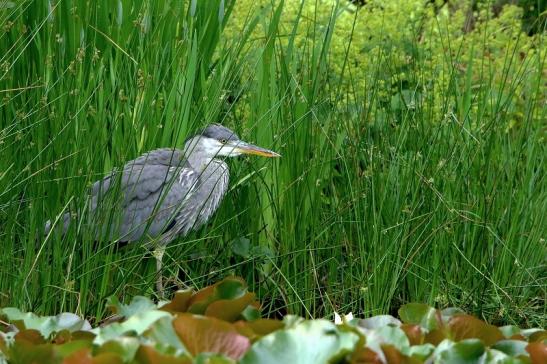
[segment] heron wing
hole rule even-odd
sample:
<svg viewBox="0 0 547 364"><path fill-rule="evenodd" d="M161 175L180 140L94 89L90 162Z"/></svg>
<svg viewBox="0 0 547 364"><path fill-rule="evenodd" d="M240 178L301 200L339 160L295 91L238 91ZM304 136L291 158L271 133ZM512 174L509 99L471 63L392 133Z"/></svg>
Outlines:
<svg viewBox="0 0 547 364"><path fill-rule="evenodd" d="M109 211L108 215L102 216L102 221L94 223L102 227L98 233L103 237L108 236L112 239L119 239L123 241L133 241L141 239L145 235L152 238L160 236L166 229L170 228L175 217L195 190L199 175L189 165L177 166L166 164L153 164L137 163L142 157L125 165L122 173L114 172L92 186L92 195L91 208L94 212L101 211Z"/></svg>

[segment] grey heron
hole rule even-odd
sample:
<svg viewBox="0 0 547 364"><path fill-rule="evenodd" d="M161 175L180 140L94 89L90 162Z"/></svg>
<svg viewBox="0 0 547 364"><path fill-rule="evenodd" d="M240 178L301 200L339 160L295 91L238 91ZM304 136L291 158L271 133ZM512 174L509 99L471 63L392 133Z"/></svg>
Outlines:
<svg viewBox="0 0 547 364"><path fill-rule="evenodd" d="M154 255L156 259L157 279L156 288L159 294L163 296L162 270L162 260L166 245L171 241L203 226L218 208L228 188L229 176L229 169L223 158L251 154L267 157L280 157L277 153L242 141L232 130L217 124L213 124L206 127L202 132L187 139L182 150L174 148L155 149L127 162L121 170L112 172L92 185L90 193L89 213L90 217L106 205L102 203L111 192L116 191L116 199L117 218L97 227L95 234L99 237L124 242L146 241L154 246ZM62 216L60 224L65 234L71 221L71 215L67 213ZM50 231L53 225L49 220L46 224L46 234Z"/></svg>

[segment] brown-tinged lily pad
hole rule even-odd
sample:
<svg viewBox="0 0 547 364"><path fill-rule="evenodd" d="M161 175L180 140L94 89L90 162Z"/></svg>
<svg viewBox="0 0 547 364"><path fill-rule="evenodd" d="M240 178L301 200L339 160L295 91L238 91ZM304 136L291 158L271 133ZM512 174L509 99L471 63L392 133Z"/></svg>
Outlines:
<svg viewBox="0 0 547 364"><path fill-rule="evenodd" d="M141 345L138 350L136 354L135 359L136 363L141 364L161 364L165 363L176 364L192 364L192 359L188 357L178 357L171 355L167 355L160 352L156 350L151 346L147 345Z"/></svg>
<svg viewBox="0 0 547 364"><path fill-rule="evenodd" d="M281 321L272 319L259 319L252 321L238 321L233 324L238 331L238 332L247 337L253 342L259 338L263 336L267 335L277 330L284 328L285 324Z"/></svg>
<svg viewBox="0 0 547 364"><path fill-rule="evenodd" d="M173 313L178 312L187 312L192 296L195 294L193 289L187 289L185 290L180 290L176 292L170 302L162 306L160 309L161 310Z"/></svg>
<svg viewBox="0 0 547 364"><path fill-rule="evenodd" d="M529 353L532 364L542 364L547 363L547 344L546 344L542 342L534 342L527 345L526 350Z"/></svg>
<svg viewBox="0 0 547 364"><path fill-rule="evenodd" d="M242 296L238 298L234 299L227 299L215 301L213 302L206 308L205 313L206 316L216 317L225 321L232 322L236 321L241 315L244 310L254 301L255 297L255 293L247 293Z"/></svg>
<svg viewBox="0 0 547 364"><path fill-rule="evenodd" d="M528 337L528 341L531 342L542 342L547 341L547 331L543 330L541 330L533 333Z"/></svg>
<svg viewBox="0 0 547 364"><path fill-rule="evenodd" d="M472 338L479 339L486 345L490 346L501 340L505 339L502 333L498 328L470 315L458 315L451 318L448 324L449 330L454 341L459 341Z"/></svg>
<svg viewBox="0 0 547 364"><path fill-rule="evenodd" d="M374 351L369 348L365 347L360 347L354 351L350 359L350 364L383 364L385 363L381 357Z"/></svg>
<svg viewBox="0 0 547 364"><path fill-rule="evenodd" d="M34 363L38 364L43 363L55 363L56 355L53 344L36 344L26 341L21 342L16 342L16 344L11 347L10 354L10 362L15 363Z"/></svg>
<svg viewBox="0 0 547 364"><path fill-rule="evenodd" d="M203 352L209 352L222 354L237 360L250 348L250 340L245 336L240 334L232 324L226 322L213 317L208 317L184 313L177 315L173 322L173 326L178 336L192 355L196 355Z"/></svg>
<svg viewBox="0 0 547 364"><path fill-rule="evenodd" d="M404 324L399 328L401 328L408 338L410 345L419 345L423 344L425 339L425 335L420 326L418 325L408 324Z"/></svg>
<svg viewBox="0 0 547 364"><path fill-rule="evenodd" d="M192 296L189 302L188 312L196 314L204 314L208 306L213 302L219 300L233 300L239 298L247 293L247 287L245 282L241 278L233 277L228 277L211 286L209 286L199 291Z"/></svg>
<svg viewBox="0 0 547 364"><path fill-rule="evenodd" d="M39 330L33 329L28 329L20 331L15 335L15 342L18 343L26 343L30 344L35 345L45 344L46 342L45 338L42 335Z"/></svg>

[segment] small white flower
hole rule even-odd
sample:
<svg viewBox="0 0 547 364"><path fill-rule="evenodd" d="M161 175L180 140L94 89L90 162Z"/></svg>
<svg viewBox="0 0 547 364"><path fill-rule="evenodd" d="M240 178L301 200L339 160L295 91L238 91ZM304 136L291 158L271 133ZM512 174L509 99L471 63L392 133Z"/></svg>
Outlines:
<svg viewBox="0 0 547 364"><path fill-rule="evenodd" d="M337 325L344 324L342 323L350 321L353 319L353 315L351 311L349 314L344 315L343 319L337 312L334 312L334 323Z"/></svg>

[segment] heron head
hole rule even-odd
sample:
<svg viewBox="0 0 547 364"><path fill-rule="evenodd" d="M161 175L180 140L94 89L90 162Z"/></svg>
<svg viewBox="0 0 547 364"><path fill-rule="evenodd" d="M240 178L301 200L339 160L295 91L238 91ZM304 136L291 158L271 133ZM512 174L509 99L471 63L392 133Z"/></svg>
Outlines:
<svg viewBox="0 0 547 364"><path fill-rule="evenodd" d="M192 148L197 152L202 153L207 158L214 158L220 156L229 157L233 157L245 154L259 155L265 157L280 157L280 155L272 151L240 140L236 133L229 129L219 124L211 124L205 128L203 132L190 139L186 144L186 149Z"/></svg>

